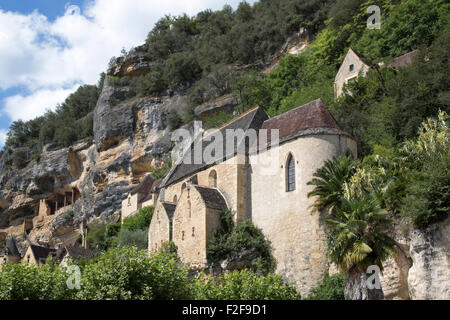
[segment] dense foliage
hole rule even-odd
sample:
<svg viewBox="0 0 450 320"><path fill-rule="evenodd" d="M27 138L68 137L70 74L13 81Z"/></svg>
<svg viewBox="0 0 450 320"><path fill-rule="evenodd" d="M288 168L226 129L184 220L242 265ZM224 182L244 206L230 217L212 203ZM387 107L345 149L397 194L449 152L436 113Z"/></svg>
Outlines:
<svg viewBox="0 0 450 320"><path fill-rule="evenodd" d="M70 270L49 261L41 266L22 264L4 264L0 273L0 300L70 300L74 299L83 300L142 300L205 299L299 299L300 295L293 287L283 282L280 276L271 275L265 276L259 276L249 271L234 272L219 279L217 283L210 278L199 280L191 279L188 275L188 270L180 265L175 255L169 250L164 250L149 257L146 251L141 251L136 248L113 248L79 268L79 285L77 289L76 272L72 272L76 264L69 264ZM68 288L70 283L73 289Z"/></svg>
<svg viewBox="0 0 450 320"><path fill-rule="evenodd" d="M244 270L239 272L235 271L222 276L216 281L210 277L204 277L194 282L194 293L197 299L204 300L299 300L301 297L297 290L291 285L285 283L279 275L269 274L264 276L258 275L249 270Z"/></svg>
<svg viewBox="0 0 450 320"><path fill-rule="evenodd" d="M345 295L344 291L346 280L346 276L342 273L338 273L330 276L327 272L324 277L320 283L316 287L312 288L309 294L306 298L306 300L345 300Z"/></svg>
<svg viewBox="0 0 450 320"><path fill-rule="evenodd" d="M213 262L219 262L227 258L235 257L241 254L245 251L251 251L253 258L251 262L253 269L259 274L266 274L275 270L275 260L272 255L270 242L266 239L261 229L255 227L250 220L246 220L234 226L232 215L229 211L222 212L220 226L208 243L207 252L208 261Z"/></svg>

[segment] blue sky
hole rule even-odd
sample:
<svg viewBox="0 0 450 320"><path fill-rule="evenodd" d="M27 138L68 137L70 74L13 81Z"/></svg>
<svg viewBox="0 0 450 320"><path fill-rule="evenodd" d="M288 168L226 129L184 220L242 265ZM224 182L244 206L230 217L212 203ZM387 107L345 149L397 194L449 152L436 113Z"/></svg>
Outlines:
<svg viewBox="0 0 450 320"><path fill-rule="evenodd" d="M29 120L41 115L48 109L53 109L80 85L97 83L100 73L105 71L110 57L119 55L122 48L129 49L144 42L147 35L157 20L167 14L175 15L185 13L192 15L209 8L214 10L221 9L226 3L236 8L240 0L192 0L188 1L172 0L75 0L71 1L51 0L0 0L0 148L3 146L10 123L16 120Z"/></svg>

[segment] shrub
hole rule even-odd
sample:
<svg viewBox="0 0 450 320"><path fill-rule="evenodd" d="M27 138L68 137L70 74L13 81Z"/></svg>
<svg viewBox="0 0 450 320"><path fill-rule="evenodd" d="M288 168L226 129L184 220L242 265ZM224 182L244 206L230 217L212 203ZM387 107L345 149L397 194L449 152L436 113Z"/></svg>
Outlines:
<svg viewBox="0 0 450 320"><path fill-rule="evenodd" d="M135 214L127 218L123 221L122 227L122 231L124 230L128 230L132 231L148 229L154 211L154 207L144 207Z"/></svg>
<svg viewBox="0 0 450 320"><path fill-rule="evenodd" d="M162 253L152 255L149 260L146 251L140 251L136 248L119 248L112 249L100 256L95 263L87 265L83 273L81 281L81 289L77 294L77 299L100 300L110 299L117 300L128 300L155 299L157 300L186 299L190 298L190 285L187 276L187 270L181 268L177 265L177 261L172 256Z"/></svg>
<svg viewBox="0 0 450 320"><path fill-rule="evenodd" d="M137 249L146 250L148 247L148 229L140 229L134 230L126 229L122 229L119 234L119 244L122 246L126 246L131 247L133 246L139 248Z"/></svg>
<svg viewBox="0 0 450 320"><path fill-rule="evenodd" d="M69 289L66 283L68 276L66 269L54 263L49 259L46 264L40 266L22 263L20 264L4 264L0 273L0 300L68 300L72 299L75 292Z"/></svg>
<svg viewBox="0 0 450 320"><path fill-rule="evenodd" d="M104 223L97 225L88 225L88 232L86 242L87 240L87 246L92 249L97 249L105 251L112 247L116 246L118 241L118 236L121 226L120 222L113 224L108 224Z"/></svg>
<svg viewBox="0 0 450 320"><path fill-rule="evenodd" d="M173 109L168 112L167 119L169 127L170 130L172 131L177 129L181 126L183 122L181 118L176 110Z"/></svg>
<svg viewBox="0 0 450 320"><path fill-rule="evenodd" d="M252 262L253 268L258 274L266 274L275 270L275 260L271 253L271 244L265 237L261 229L255 227L251 221L247 220L240 223L234 228L231 214L228 210L221 215L221 223L219 228L209 243L207 249L207 257L210 262L218 262L232 255L235 255L247 250L251 251L255 257Z"/></svg>
<svg viewBox="0 0 450 320"><path fill-rule="evenodd" d="M27 165L27 155L25 151L23 150L16 150L13 155L13 164L17 169L21 169L26 167Z"/></svg>
<svg viewBox="0 0 450 320"><path fill-rule="evenodd" d="M212 277L208 277L194 281L194 294L196 299L205 300L299 300L301 297L297 290L292 286L283 282L282 278L278 275L271 274L264 276L260 276L249 270L237 271L226 274L218 279L217 285Z"/></svg>
<svg viewBox="0 0 450 320"><path fill-rule="evenodd" d="M312 289L306 300L345 300L345 296L344 292L346 281L346 276L342 273L335 274L331 276L326 272L323 279L316 287Z"/></svg>

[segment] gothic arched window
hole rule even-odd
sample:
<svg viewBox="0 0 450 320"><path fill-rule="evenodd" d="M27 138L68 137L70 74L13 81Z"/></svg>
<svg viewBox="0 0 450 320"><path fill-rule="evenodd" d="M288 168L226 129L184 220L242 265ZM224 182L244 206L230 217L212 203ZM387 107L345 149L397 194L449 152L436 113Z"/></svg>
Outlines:
<svg viewBox="0 0 450 320"><path fill-rule="evenodd" d="M287 191L291 191L295 190L295 160L291 153L288 157L286 167L286 189Z"/></svg>

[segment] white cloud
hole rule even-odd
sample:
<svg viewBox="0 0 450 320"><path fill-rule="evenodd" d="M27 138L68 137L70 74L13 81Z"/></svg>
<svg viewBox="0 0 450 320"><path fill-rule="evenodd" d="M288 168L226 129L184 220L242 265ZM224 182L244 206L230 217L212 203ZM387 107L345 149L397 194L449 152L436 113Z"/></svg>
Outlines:
<svg viewBox="0 0 450 320"><path fill-rule="evenodd" d="M169 0L162 1L156 0L91 0L81 9L75 6L68 4L64 15L51 22L36 10L32 14L24 15L0 10L0 90L24 86L31 94L27 96L20 95L7 98L4 102L6 112L13 119L21 118L26 119L31 115L39 115L55 101L61 102L70 91L63 88L73 87L77 83L96 84L100 73L106 70L109 58L120 53L122 46L127 49L142 44L155 22L166 14L175 15L185 13L192 15L207 8L220 9L225 3L236 7L240 0L193 0L189 1Z"/></svg>
<svg viewBox="0 0 450 320"><path fill-rule="evenodd" d="M0 132L0 147L3 147L6 141L7 137L7 130L5 129L1 129Z"/></svg>
<svg viewBox="0 0 450 320"><path fill-rule="evenodd" d="M75 91L77 87L76 86L70 89L54 89L56 90L41 89L30 95L25 96L21 95L16 95L6 98L4 102L4 112L14 121L20 119L26 121L32 119L45 113L46 109L53 109L57 104L62 102L67 96Z"/></svg>

